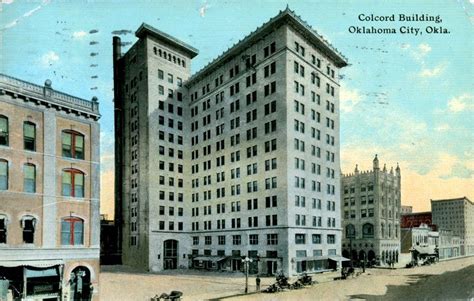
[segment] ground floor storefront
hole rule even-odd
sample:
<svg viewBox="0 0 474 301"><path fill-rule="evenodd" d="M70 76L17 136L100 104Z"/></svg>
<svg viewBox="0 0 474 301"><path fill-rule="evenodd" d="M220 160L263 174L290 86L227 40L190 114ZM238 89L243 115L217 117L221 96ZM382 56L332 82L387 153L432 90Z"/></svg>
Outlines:
<svg viewBox="0 0 474 301"><path fill-rule="evenodd" d="M20 255L14 256L3 249L0 258L0 300L99 300L99 287L98 276L100 272L99 267L99 258L72 258L72 251L61 252L52 250L50 254L46 254L45 250L36 250L35 256L29 256L31 252L27 251L21 257ZM55 257L54 253L62 253L63 258ZM98 252L91 252L86 250L83 254L93 253L98 255Z"/></svg>

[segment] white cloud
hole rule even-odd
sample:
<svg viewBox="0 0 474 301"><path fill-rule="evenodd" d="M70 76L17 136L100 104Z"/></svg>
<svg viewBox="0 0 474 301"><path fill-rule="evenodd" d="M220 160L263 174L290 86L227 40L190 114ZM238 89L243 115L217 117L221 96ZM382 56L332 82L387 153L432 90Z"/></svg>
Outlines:
<svg viewBox="0 0 474 301"><path fill-rule="evenodd" d="M454 97L449 100L448 101L447 105L449 111L457 113L457 112L466 111L473 111L474 109L474 98L472 94L466 93L462 95L457 97Z"/></svg>
<svg viewBox="0 0 474 301"><path fill-rule="evenodd" d="M1 3L4 4L10 4L14 2L14 0L1 0Z"/></svg>
<svg viewBox="0 0 474 301"><path fill-rule="evenodd" d="M73 33L73 38L76 39L81 39L87 35L87 33L85 31L81 30L82 31L77 31Z"/></svg>
<svg viewBox="0 0 474 301"><path fill-rule="evenodd" d="M34 13L42 8L43 7L39 6L23 14L23 17L27 18L28 17L29 17L34 14Z"/></svg>
<svg viewBox="0 0 474 301"><path fill-rule="evenodd" d="M420 55L424 56L429 53L432 49L430 45L428 44L423 43L423 44L418 45L417 49L418 49Z"/></svg>
<svg viewBox="0 0 474 301"><path fill-rule="evenodd" d="M47 67L60 60L60 59L57 53L53 51L49 51L41 57L40 62L44 67Z"/></svg>
<svg viewBox="0 0 474 301"><path fill-rule="evenodd" d="M199 13L201 17L204 17L207 10L210 6L208 4L206 0L201 7L199 9Z"/></svg>
<svg viewBox="0 0 474 301"><path fill-rule="evenodd" d="M340 90L340 105L341 111L346 112L351 112L358 103L362 100L362 96L361 95L357 89L349 89L343 86L342 86Z"/></svg>
<svg viewBox="0 0 474 301"><path fill-rule="evenodd" d="M4 29L12 28L12 27L16 26L19 22L20 19L18 19L20 18L16 19L9 23L4 26Z"/></svg>
<svg viewBox="0 0 474 301"><path fill-rule="evenodd" d="M451 128L449 124L443 123L445 124L441 124L436 127L435 126L435 131L440 132L444 132L450 130Z"/></svg>
<svg viewBox="0 0 474 301"><path fill-rule="evenodd" d="M429 69L430 68L424 68L420 71L419 76L425 78L429 78L436 77L442 74L445 70L447 66L447 64L446 63L442 63L437 66L433 68Z"/></svg>
<svg viewBox="0 0 474 301"><path fill-rule="evenodd" d="M408 50L411 46L411 45L406 43L402 43L400 46L402 50Z"/></svg>

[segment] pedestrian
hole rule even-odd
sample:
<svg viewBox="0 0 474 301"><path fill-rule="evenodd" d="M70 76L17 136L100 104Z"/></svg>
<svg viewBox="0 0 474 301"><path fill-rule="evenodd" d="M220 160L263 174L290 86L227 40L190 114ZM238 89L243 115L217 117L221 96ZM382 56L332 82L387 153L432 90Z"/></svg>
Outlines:
<svg viewBox="0 0 474 301"><path fill-rule="evenodd" d="M261 278L260 280L259 276L257 276L256 281L256 290L257 292L260 291L260 286Z"/></svg>

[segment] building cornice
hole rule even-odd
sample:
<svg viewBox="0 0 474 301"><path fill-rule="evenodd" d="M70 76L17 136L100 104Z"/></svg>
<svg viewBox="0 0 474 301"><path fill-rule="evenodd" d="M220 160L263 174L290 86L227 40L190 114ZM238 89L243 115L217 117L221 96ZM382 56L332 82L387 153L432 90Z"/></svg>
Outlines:
<svg viewBox="0 0 474 301"><path fill-rule="evenodd" d="M96 121L100 118L99 109L99 104L96 97L90 101L73 96L62 92L56 91L51 87L51 83L48 79L43 87L41 86L12 77L4 74L0 74L0 95L9 95L15 99L19 98L26 102L30 102L36 105L41 105L47 108L53 108L87 118L90 118Z"/></svg>
<svg viewBox="0 0 474 301"><path fill-rule="evenodd" d="M247 36L235 44L191 77L185 84L188 88L220 67L236 55L244 51L249 45L254 43L261 39L261 37L266 35L272 32L281 25L288 24L311 43L324 54L332 60L337 67L343 67L348 65L347 59L335 48L312 28L308 23L303 20L291 10L288 7L276 16L272 18Z"/></svg>
<svg viewBox="0 0 474 301"><path fill-rule="evenodd" d="M189 58L194 58L199 52L197 49L176 38L161 31L146 23L142 23L142 24L137 30L135 34L138 38L142 38L147 35L151 36L164 41L186 53L191 57Z"/></svg>

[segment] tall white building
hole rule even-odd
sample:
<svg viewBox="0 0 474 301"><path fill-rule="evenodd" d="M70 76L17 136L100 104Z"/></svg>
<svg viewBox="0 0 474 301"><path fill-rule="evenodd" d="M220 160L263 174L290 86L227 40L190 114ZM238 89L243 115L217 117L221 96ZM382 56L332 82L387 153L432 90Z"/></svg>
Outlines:
<svg viewBox="0 0 474 301"><path fill-rule="evenodd" d="M432 222L437 226L439 230L451 230L453 234L460 237L461 250L460 251L461 255L469 255L474 254L474 203L466 197L461 197L459 198L449 199L431 200L432 216Z"/></svg>
<svg viewBox="0 0 474 301"><path fill-rule="evenodd" d="M339 125L339 69L347 65L345 58L293 12L287 8L189 78L191 59L198 54L196 49L144 23L135 34L139 39L125 55L120 55L119 39L115 38L116 121L117 179L116 219L121 226L123 262L154 271L184 267L239 270L242 256L254 258L249 271L256 273L272 274L281 269L287 274L335 267L341 258Z"/></svg>

